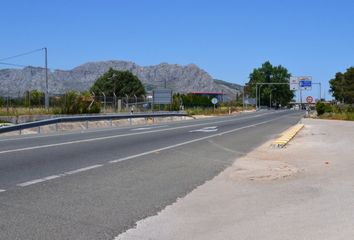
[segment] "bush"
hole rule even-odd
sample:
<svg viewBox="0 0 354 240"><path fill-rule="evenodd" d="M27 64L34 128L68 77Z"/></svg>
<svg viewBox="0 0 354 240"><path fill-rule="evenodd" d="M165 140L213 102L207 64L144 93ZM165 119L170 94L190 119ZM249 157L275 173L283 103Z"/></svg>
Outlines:
<svg viewBox="0 0 354 240"><path fill-rule="evenodd" d="M319 116L324 114L325 113L329 113L333 112L333 110L331 106L332 105L327 104L323 102L317 102L316 105L316 109L317 113Z"/></svg>
<svg viewBox="0 0 354 240"><path fill-rule="evenodd" d="M95 113L99 113L100 111L100 103L98 102L94 102L90 107L90 105L92 101L91 97L87 94L83 93L84 94L78 94L78 93L74 91L70 91L65 94L65 95L61 97L58 101L60 108L55 110L56 113L65 114L78 114Z"/></svg>

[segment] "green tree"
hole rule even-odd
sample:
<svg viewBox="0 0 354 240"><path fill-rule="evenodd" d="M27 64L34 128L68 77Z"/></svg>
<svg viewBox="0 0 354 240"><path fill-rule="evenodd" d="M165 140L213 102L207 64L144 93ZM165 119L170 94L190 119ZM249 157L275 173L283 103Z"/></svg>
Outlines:
<svg viewBox="0 0 354 240"><path fill-rule="evenodd" d="M36 107L43 105L44 105L44 96L45 96L43 92L41 92L38 90L34 90L30 91L30 97L31 105L34 106L38 106Z"/></svg>
<svg viewBox="0 0 354 240"><path fill-rule="evenodd" d="M340 72L336 73L335 78L330 80L329 82L330 84L330 88L329 92L334 96L337 101L341 101L342 103L353 104L354 102L354 67L350 67L344 74Z"/></svg>
<svg viewBox="0 0 354 240"><path fill-rule="evenodd" d="M97 79L93 86L91 87L91 91L98 95L100 95L102 91L108 96L113 96L113 93L115 93L117 97L125 97L126 93L129 96L135 96L140 97L145 94L145 90L143 85L139 79L129 71L121 71L113 70L111 67L107 72Z"/></svg>
<svg viewBox="0 0 354 240"><path fill-rule="evenodd" d="M253 70L249 77L250 81L246 84L247 86L247 91L252 97L256 98L256 83L289 83L290 74L287 69L280 65L278 66L274 66L267 60L261 67ZM294 95L293 91L290 90L288 84L284 84L282 85L262 85L262 87L258 86L260 101L261 105L269 105L270 95L273 104L280 104L283 106L285 106L293 99Z"/></svg>

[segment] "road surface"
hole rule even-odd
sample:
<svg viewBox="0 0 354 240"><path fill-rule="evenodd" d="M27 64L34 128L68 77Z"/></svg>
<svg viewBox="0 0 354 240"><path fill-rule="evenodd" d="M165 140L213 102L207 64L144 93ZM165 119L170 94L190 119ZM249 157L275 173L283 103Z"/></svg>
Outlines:
<svg viewBox="0 0 354 240"><path fill-rule="evenodd" d="M137 221L156 214L165 207L217 175L235 160L299 121L304 113L296 111L261 111L255 113L163 124L115 129L106 129L81 133L12 137L0 137L0 239L110 239L127 229L132 228Z"/></svg>

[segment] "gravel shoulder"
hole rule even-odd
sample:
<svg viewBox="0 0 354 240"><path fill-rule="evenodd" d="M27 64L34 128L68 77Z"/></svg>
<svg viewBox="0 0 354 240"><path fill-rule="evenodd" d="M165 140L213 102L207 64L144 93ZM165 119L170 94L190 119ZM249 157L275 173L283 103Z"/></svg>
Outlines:
<svg viewBox="0 0 354 240"><path fill-rule="evenodd" d="M351 239L354 235L354 173L354 148L352 144L354 137L354 122L302 119L305 126L285 148L275 148L268 142L241 158L237 159L232 166L228 168L212 180L199 187L172 205L167 207L156 216L139 221L136 228L130 230L118 236L115 240L150 239L214 239L282 239Z"/></svg>

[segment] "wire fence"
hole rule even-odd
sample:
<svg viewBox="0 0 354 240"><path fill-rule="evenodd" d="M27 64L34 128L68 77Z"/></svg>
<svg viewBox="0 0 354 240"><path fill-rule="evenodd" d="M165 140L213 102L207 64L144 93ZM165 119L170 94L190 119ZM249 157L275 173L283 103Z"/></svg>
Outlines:
<svg viewBox="0 0 354 240"><path fill-rule="evenodd" d="M96 96L83 96L78 93L74 96L66 94L60 95L50 96L49 101L49 109L45 109L45 98L43 93L27 91L23 94L16 96L0 96L0 115L32 114L55 113L59 113L58 111L66 107L73 107L73 105L80 105L80 107L86 106L89 109L95 107L99 109L94 113L106 113L129 112L133 111L136 112L142 112L151 111L152 103L145 97L132 97L102 96L104 95Z"/></svg>

